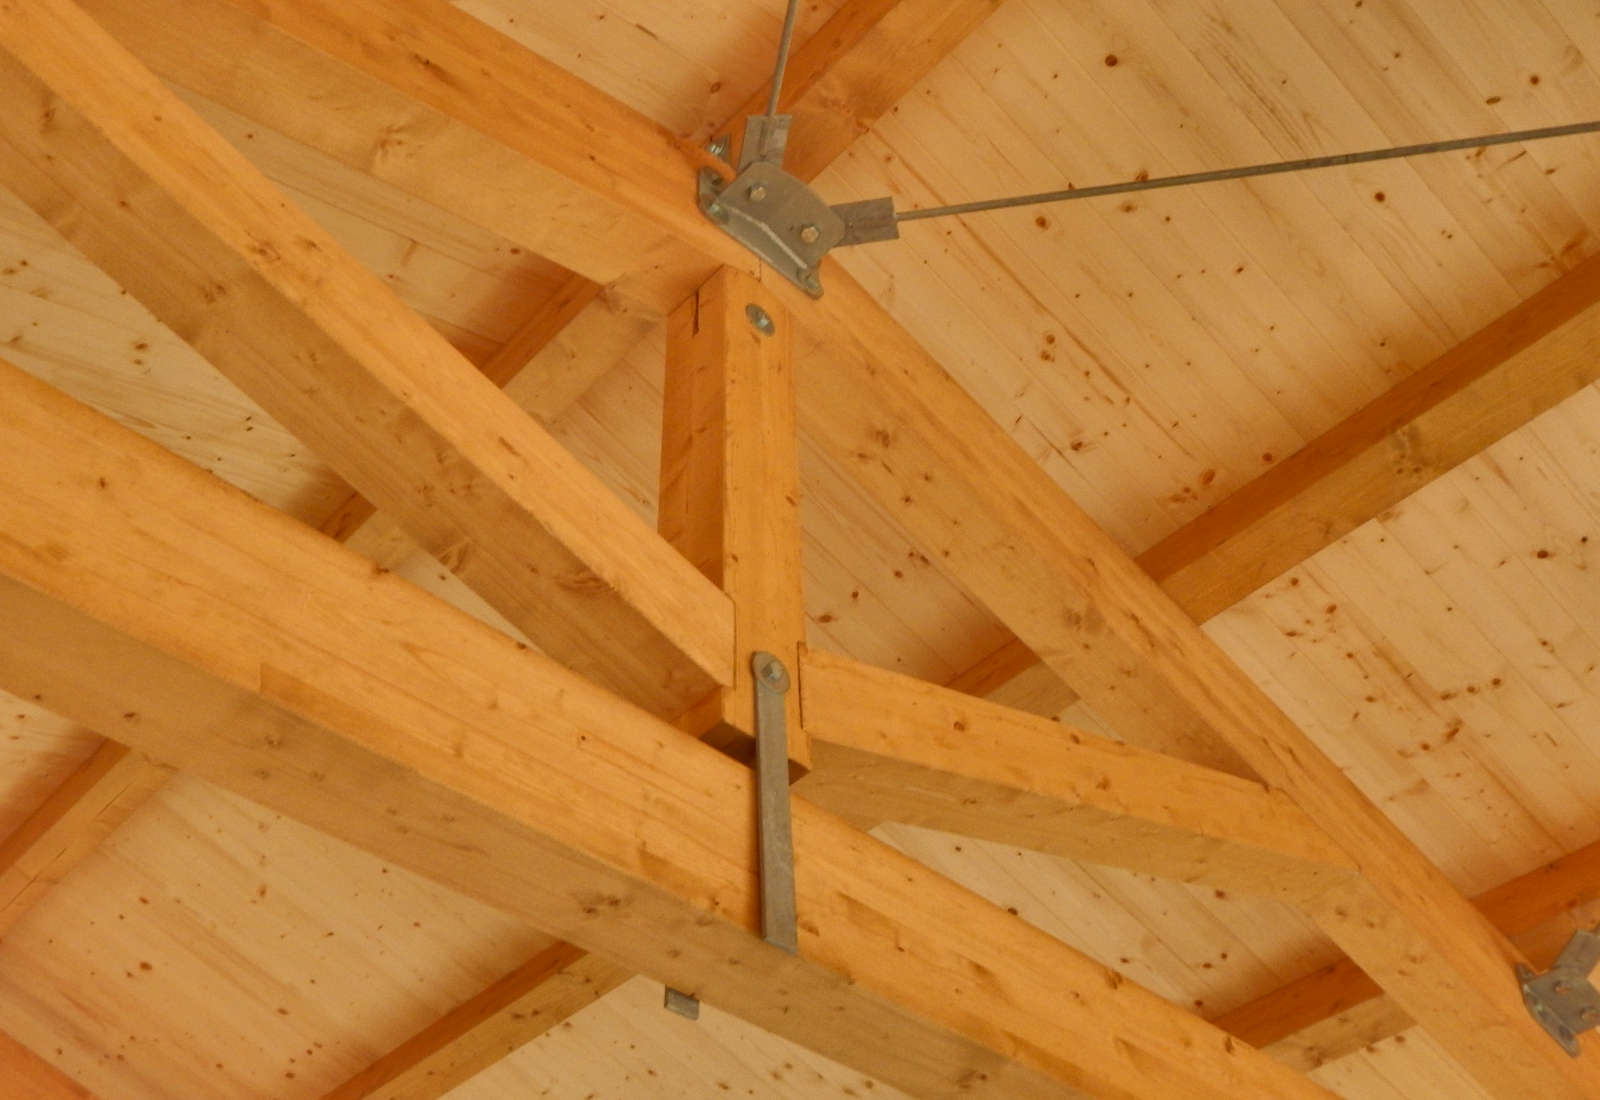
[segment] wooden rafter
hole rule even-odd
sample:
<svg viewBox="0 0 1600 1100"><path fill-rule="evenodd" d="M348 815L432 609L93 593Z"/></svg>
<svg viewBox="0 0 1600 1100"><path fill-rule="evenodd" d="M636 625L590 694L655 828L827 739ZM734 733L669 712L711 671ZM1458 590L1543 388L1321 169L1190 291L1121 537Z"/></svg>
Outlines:
<svg viewBox="0 0 1600 1100"><path fill-rule="evenodd" d="M1310 1070L1413 1027L1415 1022L1347 958L1322 968L1217 1018L1212 1021L1296 1069ZM1575 932L1600 923L1600 844L1592 844L1479 895L1473 902L1484 916L1524 952L1537 970L1548 969Z"/></svg>
<svg viewBox="0 0 1600 1100"><path fill-rule="evenodd" d="M1113 741L824 652L811 651L803 661L801 683L807 728L813 739L814 771L798 786L807 799L848 816L871 813L883 820L914 824L1300 904L1355 873L1349 859L1286 797L1252 782Z"/></svg>
<svg viewBox="0 0 1600 1100"><path fill-rule="evenodd" d="M1224 745L1270 785L1282 789L1358 863L1362 877L1334 888L1307 912L1479 1081L1497 1095L1521 1096L1533 1089L1577 1097L1596 1090L1595 1071L1566 1057L1532 1021L1508 972L1518 953L1195 624L847 274L833 266L810 333L816 342L802 372L802 425L919 543L1058 671L1130 741L1187 733L1187 745ZM1171 725L1149 729L1158 714Z"/></svg>
<svg viewBox="0 0 1600 1100"><path fill-rule="evenodd" d="M0 938L46 893L126 819L164 785L171 772L122 745L107 740L47 798L22 824L0 843Z"/></svg>
<svg viewBox="0 0 1600 1100"><path fill-rule="evenodd" d="M502 614L562 660L661 713L679 712L731 677L731 607L725 598L494 386L276 189L82 12L65 3L32 5L6 13L0 76L8 101L37 106L5 115L0 177L188 341L437 556L445 559Z"/></svg>
<svg viewBox="0 0 1600 1100"><path fill-rule="evenodd" d="M414 1035L329 1092L322 1100L435 1100L597 1000L632 976L628 971L569 944L558 942Z"/></svg>
<svg viewBox="0 0 1600 1100"><path fill-rule="evenodd" d="M1245 599L1250 593L1592 383L1600 379L1600 259L1587 260L1484 327L1139 556L1138 564L1199 622ZM1042 713L1057 714L1077 696L1019 640L1013 639L967 670L949 686Z"/></svg>
<svg viewBox="0 0 1600 1100"><path fill-rule="evenodd" d="M202 777L529 920L534 924L916 1093L952 1090L1007 1097L1069 1095L1072 1087L1110 1096L1326 1095L1306 1080L800 799L794 817L801 956L793 957L757 939L753 800L748 769L403 582L14 369L0 374L8 427L0 443L0 609L32 630L0 635L0 683Z"/></svg>
<svg viewBox="0 0 1600 1100"><path fill-rule="evenodd" d="M0 1080L11 1094L31 1100L95 1100L94 1094L62 1073L9 1035L0 1030Z"/></svg>
<svg viewBox="0 0 1600 1100"><path fill-rule="evenodd" d="M1370 886L1340 894L1320 912L1325 924L1343 935L1357 957L1385 964L1375 968L1388 982L1420 999L1419 986L1432 983L1435 996L1454 997L1465 1021L1453 1027L1436 1012L1427 1020L1474 1071L1511 1095L1513 1074L1536 1090L1556 1095L1581 1089L1541 1056L1527 1058L1529 1027L1520 1015L1509 1014L1488 981L1491 970L1503 967L1512 953L1460 913L1438 876L1412 860L1403 841L1396 852L1385 847L1399 835L1369 820L1346 784L1302 756L1293 735L1257 705L1251 690L1236 683L1225 662L1218 665L1194 638L1191 624L1170 617L1168 604L1154 600L1121 555L1090 555L1098 570L1110 562L1112 577L1084 579L1083 560L1074 561L1070 552L1055 564L1077 568L1078 587L1088 591L1086 604L1078 592L1060 604L1080 616L1075 625L1114 643L1107 656L1087 658L1046 647L1046 653L1081 682L1095 679L1090 700L1120 720L1119 705L1137 728L1158 729L1156 712L1117 699L1118 682L1106 672L1128 670L1172 696L1159 705L1194 710L1203 721L1180 732L1204 749L1236 752L1274 783L1286 775L1284 786L1318 814L1362 862ZM832 283L855 305L823 307L830 321L855 320L821 341L845 363L866 364L868 374L881 371L873 383L890 394L908 385L906 376L886 377L905 366L912 383L940 380L911 354L902 357L901 335L886 329L837 272ZM1078 630L1059 635L1015 604L1001 614L1010 622L1028 620L1028 634L1072 646ZM1160 663L1151 647L1177 638L1179 655L1195 659L1201 671ZM990 576L983 584L987 601L1007 603L1006 579ZM1400 935L1390 926L1382 937L1361 921L1400 916ZM1408 872L1420 872L1420 898L1399 888ZM1098 548L1093 532L1074 525L1072 534L1088 547ZM971 558L950 566L967 580L972 571ZM1254 720L1266 725L1270 735L1261 740L1249 727ZM922 528L924 542L943 542L935 528ZM893 435L873 441L886 450L894 445ZM1496 1052L1518 1054L1496 1067ZM962 428L982 423L958 414ZM1145 679L1149 664L1158 665L1154 679ZM859 455L847 449L839 453L845 462ZM1503 1035L1518 1036L1516 1043L1496 1042ZM1220 734L1216 744L1205 746L1207 735ZM1416 953L1398 965L1396 953ZM1023 542L1037 550L1029 529ZM1226 689L1219 699L1216 680Z"/></svg>

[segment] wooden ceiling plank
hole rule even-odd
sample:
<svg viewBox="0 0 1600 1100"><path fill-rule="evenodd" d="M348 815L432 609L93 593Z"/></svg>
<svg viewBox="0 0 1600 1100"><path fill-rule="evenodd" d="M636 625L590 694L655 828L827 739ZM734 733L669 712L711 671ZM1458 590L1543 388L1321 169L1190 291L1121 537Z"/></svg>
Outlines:
<svg viewBox="0 0 1600 1100"><path fill-rule="evenodd" d="M771 293L749 275L725 267L669 318L664 393L658 530L731 599L734 607L734 681L697 710L688 729L720 748L751 747L756 705L750 656L757 651L772 653L797 677L806 624L802 576L792 319ZM799 692L793 689L784 696L789 759L797 775L810 766L808 740L800 720Z"/></svg>
<svg viewBox="0 0 1600 1100"><path fill-rule="evenodd" d="M67 1076L5 1032L0 1031L0 1080L11 1095L25 1097L29 1100L95 1100L94 1094Z"/></svg>
<svg viewBox="0 0 1600 1100"><path fill-rule="evenodd" d="M29 815L27 819L0 844L0 937L4 936L28 910L164 784L171 771L116 742L106 741Z"/></svg>
<svg viewBox="0 0 1600 1100"><path fill-rule="evenodd" d="M630 972L571 945L559 942L434 1022L326 1094L322 1100L435 1100L582 1010L633 976Z"/></svg>
<svg viewBox="0 0 1600 1100"><path fill-rule="evenodd" d="M1305 1072L1413 1027L1415 1022L1348 959L1341 959L1214 1019L1215 1023L1294 1068ZM1576 930L1593 927L1600 918L1600 844L1595 842L1477 896L1472 903L1541 970L1549 968Z"/></svg>
<svg viewBox="0 0 1600 1100"><path fill-rule="evenodd" d="M1209 619L1437 478L1600 378L1600 258L1590 258L1459 343L1253 481L1140 555L1137 562L1197 621ZM1010 700L1041 713L1058 713L1077 698L1024 644L1014 638L949 684L959 690Z"/></svg>
<svg viewBox="0 0 1600 1100"><path fill-rule="evenodd" d="M181 460L13 367L0 368L0 406L8 410L0 457L0 611L31 629L0 633L0 683L162 760L501 908L542 928L912 1092L1024 1097L1072 1095L1075 1087L1111 1097L1326 1096L1322 1089L799 798L794 815L801 954L794 957L759 940L754 797L748 769Z"/></svg>
<svg viewBox="0 0 1600 1100"><path fill-rule="evenodd" d="M811 650L802 659L800 683L806 727L813 739L815 768L796 788L809 800L850 818L866 814L1151 874L1301 904L1356 871L1348 857L1281 793L1247 780L1137 748L823 651Z"/></svg>
<svg viewBox="0 0 1600 1100"><path fill-rule="evenodd" d="M545 432L354 260L88 17L64 0L0 8L0 76L7 101L35 107L4 113L0 177L254 399L329 462L547 651L661 713L679 712L731 677L731 609L727 600Z"/></svg>
<svg viewBox="0 0 1600 1100"><path fill-rule="evenodd" d="M1358 863L1363 873L1305 908L1308 914L1490 1092L1500 1096L1584 1096L1600 1091L1600 1069L1575 1063L1530 1019L1510 971L1519 954L1417 849L1196 625L847 274L833 263L823 275L828 291L808 317L802 426L947 570L1054 667L1130 741L1186 735L1189 748L1225 745L1269 784L1284 791Z"/></svg>

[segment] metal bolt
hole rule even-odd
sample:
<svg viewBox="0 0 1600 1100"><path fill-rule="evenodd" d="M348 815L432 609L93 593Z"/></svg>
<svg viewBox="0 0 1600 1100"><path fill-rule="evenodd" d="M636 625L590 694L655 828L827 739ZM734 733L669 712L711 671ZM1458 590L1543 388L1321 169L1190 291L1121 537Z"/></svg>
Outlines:
<svg viewBox="0 0 1600 1100"><path fill-rule="evenodd" d="M775 333L775 325L772 319L763 308L751 302L745 309L746 316L750 323L763 335L770 336Z"/></svg>
<svg viewBox="0 0 1600 1100"><path fill-rule="evenodd" d="M1553 986L1553 990L1556 994L1561 995L1567 994L1571 988L1570 984L1564 981L1556 981Z"/></svg>
<svg viewBox="0 0 1600 1100"><path fill-rule="evenodd" d="M799 233L799 237L801 241L807 244L814 244L820 239L820 232L817 226L808 224L801 227Z"/></svg>
<svg viewBox="0 0 1600 1100"><path fill-rule="evenodd" d="M714 200L707 205L706 211L709 216L720 219L726 219L726 212L719 201Z"/></svg>
<svg viewBox="0 0 1600 1100"><path fill-rule="evenodd" d="M818 274L813 270L805 270L800 273L800 280L805 289L814 295L821 295L822 287Z"/></svg>
<svg viewBox="0 0 1600 1100"><path fill-rule="evenodd" d="M762 668L762 677L769 683L778 683L782 681L784 674L784 670L780 662L774 661L770 661Z"/></svg>
<svg viewBox="0 0 1600 1100"><path fill-rule="evenodd" d="M754 184L747 190L747 195L750 200L758 202L764 200L767 195L767 190L763 184Z"/></svg>

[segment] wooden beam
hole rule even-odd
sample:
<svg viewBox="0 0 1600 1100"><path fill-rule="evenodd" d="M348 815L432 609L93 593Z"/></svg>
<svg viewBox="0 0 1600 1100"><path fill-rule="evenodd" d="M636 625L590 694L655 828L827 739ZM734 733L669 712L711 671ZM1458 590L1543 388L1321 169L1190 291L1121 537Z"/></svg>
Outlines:
<svg viewBox="0 0 1600 1100"><path fill-rule="evenodd" d="M0 113L0 178L244 390L441 559L546 651L660 713L677 713L733 677L730 603L605 487L265 179L100 28L65 0L0 7L0 98L29 108Z"/></svg>
<svg viewBox="0 0 1600 1100"><path fill-rule="evenodd" d="M886 820L926 826L1056 854L1303 904L1356 872L1353 863L1285 796L1253 782L1120 743L826 652L810 651L801 662L805 723L813 739L814 769L796 789L816 804L850 815L871 812Z"/></svg>
<svg viewBox="0 0 1600 1100"><path fill-rule="evenodd" d="M377 0L155 0L132 6L109 0L87 0L86 9L162 77L448 210L610 288L610 293L662 317L723 263L755 267L748 254L705 219L693 205L697 170L712 158L443 1L395 5ZM685 253L678 242L692 242L696 252Z"/></svg>
<svg viewBox="0 0 1600 1100"><path fill-rule="evenodd" d="M753 789L748 769L151 444L16 369L0 366L0 532L0 612L30 629L0 633L0 684L230 790L517 915L541 928L914 1093L1010 1097L1069 1096L1075 1088L1110 1097L1326 1096L1317 1086L799 798L793 807L801 954L794 957L759 940Z"/></svg>
<svg viewBox="0 0 1600 1100"><path fill-rule="evenodd" d="M403 9L418 42L467 42L466 56L491 58L502 73L535 75L497 82L496 98L530 96L488 119L484 100L447 93L423 103L413 99L415 56L350 51L339 44L393 39L396 5L338 5L344 27L322 20L318 10L224 0L155 0L139 5L89 0L83 5L162 77L412 194L446 208L604 285L607 292L577 314L570 331L544 349L534 362L536 415L556 414L622 358L721 263L754 267L754 260L726 239L710 242L690 199L702 156L590 89L566 83L548 62L493 34L444 3L410 2ZM782 106L795 116L795 141L785 168L810 181L913 87L998 5L999 0L848 0L790 59ZM658 153L645 174L661 187L650 192L648 217L631 214L590 174L577 184L562 175L592 172L595 166L562 162L552 150L570 148L571 117L588 118L623 144ZM759 91L723 127L737 134L749 110L764 110L765 91ZM429 51L427 72L447 72L464 54ZM600 167L624 178L640 174L634 165L607 160ZM663 234L656 215L670 208L675 239ZM700 258L676 248L671 240L693 241Z"/></svg>
<svg viewBox="0 0 1600 1100"><path fill-rule="evenodd" d="M572 274L549 298L539 303L528 317L479 369L485 378L503 390L563 332L571 321L599 296L600 286L581 276ZM318 526L324 533L343 541L353 538L358 530L376 518L377 507L352 488L349 496L331 511ZM550 419L569 404L568 388L562 386L559 378L553 376L548 379L551 384L518 405L540 420ZM387 525L395 522L384 516L379 522Z"/></svg>
<svg viewBox="0 0 1600 1100"><path fill-rule="evenodd" d="M163 785L171 772L124 746L106 741L0 844L0 938L7 934L30 908Z"/></svg>
<svg viewBox="0 0 1600 1100"><path fill-rule="evenodd" d="M1217 1024L1293 1068L1308 1071L1415 1026L1413 1020L1347 958L1324 967L1212 1020ZM1472 903L1527 956L1537 970L1548 969L1575 931L1594 927L1600 920L1600 843L1594 843L1480 895Z"/></svg>
<svg viewBox="0 0 1600 1100"><path fill-rule="evenodd" d="M1535 418L1600 378L1600 257L1590 258L1496 319L1138 557L1139 564L1197 621L1205 621ZM1077 698L1024 644L1014 638L949 685L1043 713L1057 714Z"/></svg>
<svg viewBox="0 0 1600 1100"><path fill-rule="evenodd" d="M5 1032L0 1031L0 1081L4 1081L7 1094L32 1100L95 1100L94 1094L28 1049Z"/></svg>
<svg viewBox="0 0 1600 1100"><path fill-rule="evenodd" d="M754 733L755 700L750 655L759 650L775 654L796 677L806 624L802 583L792 319L774 296L752 277L724 268L672 314L668 327L658 528L664 537L731 598L734 609L734 680L689 716L688 729L720 747L749 745ZM799 692L792 690L785 697L789 759L797 774L810 766L810 754L800 716Z"/></svg>
<svg viewBox="0 0 1600 1100"><path fill-rule="evenodd" d="M1131 742L1159 739L1180 752L1224 746L1263 780L1287 794L1357 862L1363 874L1305 907L1322 928L1494 1096L1582 1096L1600 1094L1600 1068L1568 1058L1532 1021L1509 974L1518 953L1199 628L843 270L830 263L824 277L828 291L806 318L811 352L803 357L801 421L813 439L907 529L929 558L939 563L1059 672Z"/></svg>
<svg viewBox="0 0 1600 1100"><path fill-rule="evenodd" d="M422 1030L325 1095L322 1100L435 1100L572 1016L633 976L627 971L568 944L557 943Z"/></svg>

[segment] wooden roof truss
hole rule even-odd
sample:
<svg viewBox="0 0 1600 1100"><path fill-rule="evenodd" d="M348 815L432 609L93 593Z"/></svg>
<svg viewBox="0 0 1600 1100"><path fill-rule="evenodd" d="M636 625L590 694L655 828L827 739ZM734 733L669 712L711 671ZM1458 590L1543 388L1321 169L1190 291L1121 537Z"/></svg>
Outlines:
<svg viewBox="0 0 1600 1100"><path fill-rule="evenodd" d="M1540 965L1599 879L1591 850L1470 904L1195 625L1595 378L1599 266L1579 267L1135 562L1113 543L857 283L831 263L820 302L763 273L694 208L695 176L709 157L439 0L0 0L0 180L323 457L359 492L313 532L8 365L0 369L0 609L28 629L0 632L0 685L103 732L107 743L0 848L0 929L181 768L501 908L563 939L329 1095L433 1097L640 972L918 1095L1326 1096L1297 1070L1416 1021L1495 1097L1600 1095L1594 1062L1570 1058L1530 1020L1511 974L1527 943ZM882 820L910 822L1286 901L1308 913L1349 959L1214 1023L1168 1003L862 832ZM471 219L575 273L481 374L188 108L170 82ZM795 431L823 450L1016 637L953 685L936 687L802 646ZM988 13L994 0L852 0L793 60L785 107L809 136L788 167L810 179ZM520 374L547 416L586 387L552 341L577 342L597 375L662 317L670 323L660 533L646 528L498 387ZM759 937L754 802L744 751L751 711L748 653L778 652L796 673L789 701L800 953L790 957ZM530 650L338 546L364 523L398 522L545 653ZM1033 716L1064 705L1066 684L1117 729L1125 745ZM6 1045L0 1063L23 1073L30 1056ZM773 319L772 336L748 323L752 303Z"/></svg>

